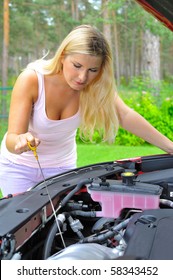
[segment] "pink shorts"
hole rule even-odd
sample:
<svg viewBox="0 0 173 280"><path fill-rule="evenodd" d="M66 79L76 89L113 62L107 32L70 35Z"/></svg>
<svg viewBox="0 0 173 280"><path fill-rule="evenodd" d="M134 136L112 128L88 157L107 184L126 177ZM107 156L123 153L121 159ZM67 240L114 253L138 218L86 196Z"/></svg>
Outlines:
<svg viewBox="0 0 173 280"><path fill-rule="evenodd" d="M76 166L70 166L51 168L42 168L43 173L44 175L44 179L41 172L39 168L34 168L22 165L19 165L12 162L5 158L0 155L0 188L4 197L10 194L16 194L24 192L33 187L37 184L45 179L73 169Z"/></svg>

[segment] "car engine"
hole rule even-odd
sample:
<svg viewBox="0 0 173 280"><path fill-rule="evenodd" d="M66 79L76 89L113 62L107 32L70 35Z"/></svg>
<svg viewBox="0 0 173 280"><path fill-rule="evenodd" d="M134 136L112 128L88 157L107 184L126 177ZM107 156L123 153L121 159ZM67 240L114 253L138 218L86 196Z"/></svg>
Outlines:
<svg viewBox="0 0 173 280"><path fill-rule="evenodd" d="M156 155L119 160L112 162L106 162L83 167L49 178L35 186L27 192L13 196L9 194L9 196L0 200L0 260L20 259L25 260L33 259L63 260L108 260L131 259L173 259L173 251L170 245L173 241L173 155Z"/></svg>

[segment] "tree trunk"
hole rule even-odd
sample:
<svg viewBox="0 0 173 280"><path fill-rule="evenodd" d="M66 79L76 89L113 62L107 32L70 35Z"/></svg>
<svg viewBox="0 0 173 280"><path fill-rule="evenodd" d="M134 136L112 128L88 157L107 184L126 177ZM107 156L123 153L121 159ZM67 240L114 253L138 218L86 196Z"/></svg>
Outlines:
<svg viewBox="0 0 173 280"><path fill-rule="evenodd" d="M135 70L136 54L136 35L137 31L135 27L134 27L132 31L132 41L131 46L130 61L130 77L132 78L135 74Z"/></svg>
<svg viewBox="0 0 173 280"><path fill-rule="evenodd" d="M6 93L7 93L5 88L7 87L8 71L8 56L9 38L9 0L4 0L4 29L3 46L3 50L2 67L2 87L4 87L4 89L2 92L3 97L2 100L2 114L3 116L7 114L6 97Z"/></svg>
<svg viewBox="0 0 173 280"><path fill-rule="evenodd" d="M72 0L71 3L71 8L72 18L75 20L79 20L79 16L78 5L78 0Z"/></svg>
<svg viewBox="0 0 173 280"><path fill-rule="evenodd" d="M107 39L111 47L112 47L111 29L111 25L109 21L109 11L107 6L109 1L110 0L102 0L102 4L103 18L103 33Z"/></svg>
<svg viewBox="0 0 173 280"><path fill-rule="evenodd" d="M115 51L115 69L116 81L118 88L120 85L120 69L119 52L119 38L117 30L116 16L116 12L114 11L112 11L112 17L114 21L113 26L113 40L114 44L113 44L114 46L113 51Z"/></svg>
<svg viewBox="0 0 173 280"><path fill-rule="evenodd" d="M155 90L159 90L158 85L159 80L160 82L160 44L159 37L153 34L148 30L146 30L143 37L143 44L142 63L142 73L144 78L149 77L151 84L151 85Z"/></svg>

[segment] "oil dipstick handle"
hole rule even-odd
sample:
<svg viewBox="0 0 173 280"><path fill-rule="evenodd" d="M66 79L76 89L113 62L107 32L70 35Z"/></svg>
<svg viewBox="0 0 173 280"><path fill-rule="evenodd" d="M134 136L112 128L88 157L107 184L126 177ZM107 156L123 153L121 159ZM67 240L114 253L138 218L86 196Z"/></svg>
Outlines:
<svg viewBox="0 0 173 280"><path fill-rule="evenodd" d="M36 149L36 146L32 146L29 141L27 143L29 148L30 148L31 151L33 151L33 153L37 161L38 161L38 157Z"/></svg>

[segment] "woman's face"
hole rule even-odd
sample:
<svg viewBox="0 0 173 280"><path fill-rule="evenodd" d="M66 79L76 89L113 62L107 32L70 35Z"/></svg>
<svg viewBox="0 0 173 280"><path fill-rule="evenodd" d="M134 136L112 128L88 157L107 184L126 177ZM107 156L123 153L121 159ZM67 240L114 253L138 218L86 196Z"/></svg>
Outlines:
<svg viewBox="0 0 173 280"><path fill-rule="evenodd" d="M93 56L85 54L71 54L73 55L68 55L62 58L61 63L62 61L63 67L63 74L66 81L69 86L73 89L79 91L83 89L88 85L96 78L99 73L101 69L102 62L102 58L98 56Z"/></svg>

